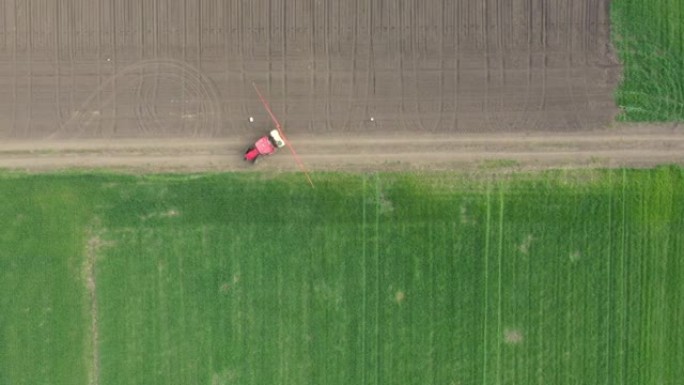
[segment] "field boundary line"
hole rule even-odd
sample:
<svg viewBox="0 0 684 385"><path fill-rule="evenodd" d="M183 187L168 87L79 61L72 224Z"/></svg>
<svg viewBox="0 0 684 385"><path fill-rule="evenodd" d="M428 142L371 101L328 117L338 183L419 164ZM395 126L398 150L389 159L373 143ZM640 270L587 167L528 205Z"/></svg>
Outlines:
<svg viewBox="0 0 684 385"><path fill-rule="evenodd" d="M491 213L491 184L488 182L486 192L486 215L484 255L485 260L484 263L484 301L483 324L483 347L482 380L483 384L487 384L487 332L488 310L488 297L489 293L488 288L489 249L490 245L489 244Z"/></svg>
<svg viewBox="0 0 684 385"><path fill-rule="evenodd" d="M97 285L96 262L98 254L107 243L102 240L98 230L98 221L97 220L85 230L86 241L85 246L85 256L83 264L85 284L88 297L90 321L90 337L87 343L90 348L90 360L88 372L88 385L100 385L100 361L99 314L97 296Z"/></svg>
<svg viewBox="0 0 684 385"><path fill-rule="evenodd" d="M613 288L613 268L612 264L613 252L613 228L614 230L613 221L614 187L613 170L609 170L608 175L608 223L607 268L607 285L606 302L607 306L605 332L606 344L606 378L610 378L611 360L611 344L613 340L611 337L611 326L613 321L611 318L611 310L615 306L612 294Z"/></svg>
<svg viewBox="0 0 684 385"><path fill-rule="evenodd" d="M361 346L362 356L365 360L366 350L366 331L367 309L367 244L366 246L367 238L366 234L367 226L366 197L367 179L364 175L362 179L362 280L363 284L362 293L362 321L361 326L362 330L361 337ZM362 368L362 383L367 384L367 369L365 365Z"/></svg>
<svg viewBox="0 0 684 385"><path fill-rule="evenodd" d="M503 253L503 227L504 205L504 196L503 183L499 182L499 213L498 256L498 300L497 329L497 374L499 383L503 383L502 358L502 319L503 297L502 275L503 273L502 269Z"/></svg>
<svg viewBox="0 0 684 385"><path fill-rule="evenodd" d="M380 375L381 371L380 362L381 353L380 344L380 307L381 303L380 274L379 238L380 196L381 198L380 178L379 174L375 172L375 237L374 241L375 263L376 302L375 327L376 351L376 373L375 384L380 385Z"/></svg>
<svg viewBox="0 0 684 385"><path fill-rule="evenodd" d="M621 283L619 291L621 300L621 312L622 324L619 336L620 340L620 349L618 354L622 360L619 372L621 372L619 376L622 380L622 383L627 383L627 369L628 364L627 357L627 339L630 337L627 331L629 327L626 310L629 308L629 302L627 296L627 278L625 257L626 231L627 224L626 215L626 202L627 198L626 194L627 174L626 168L622 172L622 220L620 264L621 266Z"/></svg>

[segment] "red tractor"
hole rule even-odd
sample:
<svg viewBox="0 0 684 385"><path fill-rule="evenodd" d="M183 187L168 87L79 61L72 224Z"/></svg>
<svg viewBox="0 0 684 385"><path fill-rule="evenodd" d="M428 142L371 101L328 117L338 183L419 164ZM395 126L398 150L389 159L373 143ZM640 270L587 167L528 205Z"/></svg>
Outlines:
<svg viewBox="0 0 684 385"><path fill-rule="evenodd" d="M244 154L244 160L256 163L259 157L265 155L270 155L276 152L280 148L284 147L285 143L279 134L278 130L272 130L269 134L260 138L252 145L248 148Z"/></svg>

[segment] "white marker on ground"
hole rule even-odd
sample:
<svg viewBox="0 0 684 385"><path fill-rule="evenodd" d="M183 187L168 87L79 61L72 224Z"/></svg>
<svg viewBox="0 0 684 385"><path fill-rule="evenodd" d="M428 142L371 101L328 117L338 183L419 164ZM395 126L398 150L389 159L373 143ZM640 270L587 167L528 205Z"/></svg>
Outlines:
<svg viewBox="0 0 684 385"><path fill-rule="evenodd" d="M250 116L249 118L249 122L252 123L254 122L254 118Z"/></svg>
<svg viewBox="0 0 684 385"><path fill-rule="evenodd" d="M374 121L374 117L370 117L370 121L373 122Z"/></svg>

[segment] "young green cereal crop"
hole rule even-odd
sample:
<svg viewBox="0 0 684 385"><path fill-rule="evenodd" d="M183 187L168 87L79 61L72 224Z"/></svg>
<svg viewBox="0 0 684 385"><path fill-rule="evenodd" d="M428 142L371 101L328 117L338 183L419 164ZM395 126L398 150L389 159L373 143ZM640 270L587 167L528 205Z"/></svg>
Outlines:
<svg viewBox="0 0 684 385"><path fill-rule="evenodd" d="M684 352L676 336L684 332L679 317L684 288L680 283L684 242L684 181L682 169L665 167L649 170L560 171L482 179L460 174L314 174L317 189L312 189L297 175L263 176L242 174L220 174L200 176L37 175L5 174L0 177L0 211L5 225L0 230L0 288L5 294L0 301L0 383L39 383L58 379L64 383L147 383L255 384L272 383L555 383L673 383L683 376Z"/></svg>

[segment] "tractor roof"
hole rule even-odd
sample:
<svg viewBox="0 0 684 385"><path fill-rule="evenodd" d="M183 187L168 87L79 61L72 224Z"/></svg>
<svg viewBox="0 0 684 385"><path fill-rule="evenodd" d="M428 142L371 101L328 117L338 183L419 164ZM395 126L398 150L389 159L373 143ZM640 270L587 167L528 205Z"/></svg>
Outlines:
<svg viewBox="0 0 684 385"><path fill-rule="evenodd" d="M278 131L279 130L272 130L270 133L271 136L274 140L278 148L282 148L285 144L284 140L283 140Z"/></svg>

